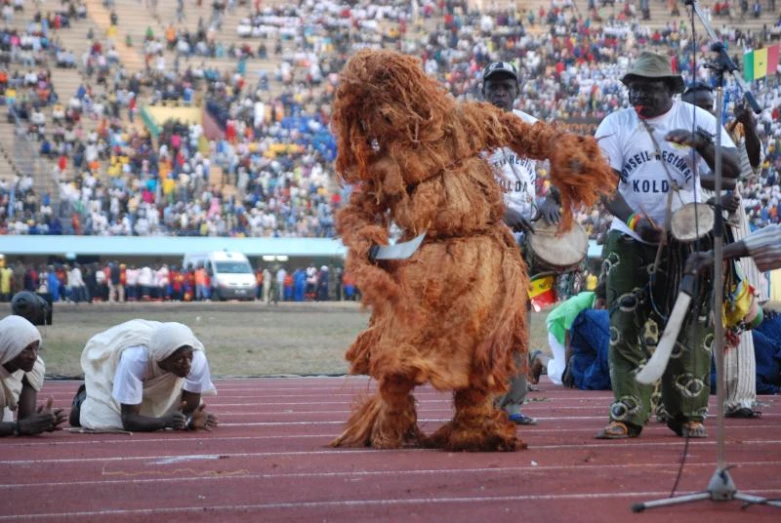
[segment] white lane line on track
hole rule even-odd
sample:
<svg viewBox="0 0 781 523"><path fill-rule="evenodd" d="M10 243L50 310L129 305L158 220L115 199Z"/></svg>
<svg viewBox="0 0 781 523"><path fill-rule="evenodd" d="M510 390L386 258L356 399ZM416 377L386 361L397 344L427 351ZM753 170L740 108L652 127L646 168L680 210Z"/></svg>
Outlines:
<svg viewBox="0 0 781 523"><path fill-rule="evenodd" d="M221 460L221 454L212 454L210 455L190 455L171 457L152 462L151 461L150 465L167 465L193 461L202 461Z"/></svg>
<svg viewBox="0 0 781 523"><path fill-rule="evenodd" d="M88 434L79 434L77 438L70 438L66 440L58 440L35 438L30 438L18 443L3 443L2 448L17 447L31 448L38 447L44 447L48 448L62 446L115 444L128 445L142 444L175 443L194 443L201 444L205 443L214 444L219 442L285 439L300 439L321 438L330 440L339 434L335 432L327 434L285 434L254 436L218 436L213 433L204 437L190 437L184 438L172 436L161 438L130 438L125 435L116 436L120 439L86 439ZM525 427L520 429L519 436L526 437L530 435L554 433L559 435L564 429L569 433L591 433L600 429L601 424L593 427L561 428L531 428ZM748 424L744 425L728 425L727 430L755 430L777 428L776 424ZM666 426L659 424L647 427L643 431L644 435L671 434ZM728 440L727 444L734 443ZM239 423L232 426L240 426ZM109 434L105 436L114 436Z"/></svg>
<svg viewBox="0 0 781 523"><path fill-rule="evenodd" d="M288 434L257 436L230 436L222 437L211 435L204 438L193 437L191 438L179 438L175 437L165 438L133 439L123 435L124 439L103 439L91 440L79 438L75 441L71 440L67 441L41 441L26 443L19 443L3 444L1 448L12 447L54 447L59 446L113 444L128 445L138 444L181 443L187 442L201 444L205 442L212 443L235 441L279 439L312 438L334 438L339 434L335 433L329 434Z"/></svg>
<svg viewBox="0 0 781 523"><path fill-rule="evenodd" d="M441 453L441 450L415 449L386 450L368 449L362 450L346 449L333 450L324 448L322 450L306 451L287 451L244 453L222 453L218 455L230 458L255 458L297 456L311 456L365 454L370 453L374 454L385 453L389 455L401 453L424 452ZM7 466L24 466L54 463L90 463L151 461L183 456L199 456L212 454L193 454L189 455L130 456L116 456L89 458L62 458L19 460L0 460L0 465ZM617 441L606 441L599 443L586 443L551 445L534 445L533 450L559 450L593 448L610 448ZM646 442L635 440L625 440L622 447L640 449L650 447L682 447L682 440L666 442ZM743 440L739 445L781 445L781 440ZM715 441L699 441L691 444L700 447L708 447L717 445Z"/></svg>
<svg viewBox="0 0 781 523"><path fill-rule="evenodd" d="M320 401L278 402L266 402L261 399L244 403L220 403L213 398L205 397L204 400L211 410L223 408L263 408L272 406L277 407L302 407L315 408L321 405L343 406L344 409L328 411L319 410L315 411L301 411L300 414L317 414L325 412L350 414L356 403L352 401ZM522 410L543 411L554 409L564 411L590 410L594 409L608 411L610 400L593 405L563 405L546 401L533 401L524 405ZM418 402L418 410L448 410L440 408L443 405L452 406L452 401L448 399L426 399ZM777 413L766 407L762 412L762 417L781 417L781 412ZM264 414L285 413L283 409L270 411L250 411ZM717 406L714 402L707 407L714 412ZM438 405L433 409L427 409L428 405ZM42 397L50 396L43 393Z"/></svg>
<svg viewBox="0 0 781 523"><path fill-rule="evenodd" d="M272 427L295 426L337 426L345 424L345 419L337 420L320 420L298 421L269 421L247 422L237 422L233 423L225 422L220 422L220 427ZM580 417L536 417L537 420L542 421L581 420L606 420L605 416L582 416ZM444 423L450 420L450 418L430 418L426 419L418 419L418 423Z"/></svg>
<svg viewBox="0 0 781 523"><path fill-rule="evenodd" d="M93 511L8 515L0 515L0 521L10 520L33 519L68 518L124 516L153 516L194 513L200 514L215 512L241 512L267 510L346 508L357 507L444 504L463 504L535 501L596 500L622 498L656 498L669 496L669 491L642 491L640 492L625 492L507 496L441 497L397 499L349 500L275 503L237 505L172 507L151 509L113 509ZM781 489L757 489L744 492L756 495L764 495L780 493ZM691 491L678 493L682 495L695 493Z"/></svg>
<svg viewBox="0 0 781 523"><path fill-rule="evenodd" d="M347 413L344 418L336 420L320 420L298 421L273 420L263 421L242 420L240 415L228 421L226 420L231 417L217 411L221 427L281 427L287 425L295 426L316 425L335 425L347 423ZM584 421L594 421L601 420L607 423L607 416L578 416L577 418L566 416L537 416L535 412L534 419L540 422L563 421L571 420ZM451 420L450 416L446 418L422 418L418 419L418 423L444 423ZM767 419L781 417L781 413L775 416L763 416ZM768 428L767 424L762 427ZM258 416L260 419L264 416ZM729 424L726 428L730 428Z"/></svg>
<svg viewBox="0 0 781 523"><path fill-rule="evenodd" d="M136 478L104 480L52 482L38 483L0 484L0 489L12 489L28 487L40 488L45 487L94 486L109 485L190 482L218 480L243 480L327 478L393 476L422 476L446 474L484 474L561 471L580 471L591 473L595 470L666 469L671 474L677 474L677 465L669 463L642 463L640 464L566 465L507 467L499 467L424 469L385 470L371 471L309 472L273 474L246 474L159 478ZM747 467L759 467L781 465L781 461L761 461L757 462L740 462L732 463L736 468ZM686 467L714 467L712 461L695 463L687 462ZM220 456L206 456L211 459L218 459Z"/></svg>
<svg viewBox="0 0 781 523"><path fill-rule="evenodd" d="M292 426L315 425L336 425L346 423L345 419L339 420L322 420L300 421L268 421L235 423L220 423L220 426L231 427L284 426L288 425ZM580 421L607 420L606 416L601 415L599 416L534 416L539 422L552 421L562 421L573 420ZM430 418L426 419L418 419L418 423L443 423L451 420L449 418Z"/></svg>
<svg viewBox="0 0 781 523"><path fill-rule="evenodd" d="M362 394L341 394L326 393L310 395L306 394L265 396L229 395L219 394L215 396L208 396L203 399L210 407L231 406L241 407L266 406L305 406L314 407L320 405L343 405L350 408L355 405L357 400L361 398ZM531 408L545 409L548 405L552 408L572 410L580 409L601 408L608 409L613 396L597 397L580 397L576 398L560 397L550 397L540 396L545 400L532 400L525 404L524 409ZM440 393L436 393L430 398L422 398L416 395L420 406L432 403L441 403L451 405L453 400ZM56 400L67 400L68 406L73 395L68 395L60 397L55 394L48 394L44 391L38 395L44 397L52 397ZM557 405L561 402L577 402L588 403L599 402L595 405ZM771 412L775 404L765 407L763 415L772 416L780 415ZM332 398L340 396L345 398L340 401L319 401L325 397ZM287 400L298 397L301 401L265 401L269 398ZM232 401L225 403L220 403L221 400L240 400L246 400L246 403L239 403ZM716 409L717 405L714 398L709 404L709 409ZM308 400L303 398L313 398Z"/></svg>
<svg viewBox="0 0 781 523"><path fill-rule="evenodd" d="M322 409L312 410L308 410L304 409L300 410L289 408L283 409L264 410L244 409L234 412L222 412L225 414L233 414L237 412L244 414L250 413L265 414L320 414L324 413L345 414L349 414L354 412L350 409L326 410ZM522 407L524 411L529 410L573 410L598 409L607 410L609 405L558 406L550 404L546 402L535 402L526 404ZM453 411L452 402L448 401L440 401L431 400L418 403L417 411ZM208 406L212 408L221 407L221 408L254 407L257 409L261 409L268 406L268 404L221 404L213 402L209 402L207 397ZM312 407L314 404L307 403L297 404L302 407ZM443 408L441 404L445 404L448 408Z"/></svg>
<svg viewBox="0 0 781 523"><path fill-rule="evenodd" d="M354 388L350 389L332 388L315 389L309 388L273 389L236 389L226 390L216 386L219 395L225 394L234 395L244 395L249 394L253 396L263 396L284 394L286 396L303 394L308 396L313 395L329 394L330 393L342 395L358 395L366 393L376 393L377 387L365 388ZM594 395L582 396L575 396L579 391L574 391L570 392L571 396L565 394L561 394L556 391L552 393L552 398L558 400L574 397L580 400L605 399L612 400L612 394L606 393L610 391L603 391ZM451 391L438 391L434 389L414 389L412 393L416 396L421 395L432 395L439 396L450 395ZM529 395L545 395L550 393L542 391L533 391Z"/></svg>
<svg viewBox="0 0 781 523"><path fill-rule="evenodd" d="M275 394L271 395L247 394L225 394L218 389L218 394L212 397L216 399L229 398L237 398L257 400L272 399L307 398L321 398L325 396L332 397L343 397L347 399L359 398L363 395L363 391L354 393L334 392L326 389L323 393L300 394ZM547 398L544 402L575 401L593 401L608 402L612 401L612 396L572 397L549 397L544 395L539 397ZM415 392L414 396L421 401L440 400L453 401L447 398L449 394L433 391L423 393ZM52 396L56 399L61 398L73 399L73 394L49 392L45 389L39 394L43 396ZM420 397L424 395L433 397L432 399ZM372 394L377 391L367 391ZM530 403L537 403L533 399Z"/></svg>
<svg viewBox="0 0 781 523"><path fill-rule="evenodd" d="M298 416L324 414L341 414L346 416L354 412L351 410L295 410L289 409L281 410L255 410L251 409L226 411L216 409L220 406L212 403L208 403L209 411L222 416ZM607 408L603 406L595 407L564 407L530 408L527 404L521 409L525 412L548 412L552 410L560 411L573 410L580 411L590 409L601 411L607 411ZM424 405L417 408L418 415L425 414L433 415L439 413L452 413L455 411L451 408L432 408ZM761 416L765 418L781 417L781 413L778 414L768 413ZM607 420L607 415L603 415L603 419ZM580 418L572 417L572 419L582 419Z"/></svg>
<svg viewBox="0 0 781 523"><path fill-rule="evenodd" d="M345 423L346 419L335 420L287 421L269 421L257 422L235 423L220 423L220 426L229 427L241 427L288 426L331 425L341 425ZM588 417L536 417L538 421L575 420L606 420L605 416L592 416ZM450 418L440 418L436 419L431 418L427 419L418 419L418 423L444 423L450 420Z"/></svg>
<svg viewBox="0 0 781 523"><path fill-rule="evenodd" d="M24 466L51 463L85 463L147 461L152 461L185 456L191 457L210 454L188 454L184 455L131 456L114 456L99 458L64 458L21 460L10 460L0 461L0 465L20 465ZM255 453L220 453L220 457L233 458L264 457L299 456L312 456L318 454L324 455L335 454L341 454L345 456L352 454L362 454L382 452L375 449L356 450L352 449L344 449L334 450L325 449L318 451L261 452ZM405 452L424 452L426 449L404 449Z"/></svg>

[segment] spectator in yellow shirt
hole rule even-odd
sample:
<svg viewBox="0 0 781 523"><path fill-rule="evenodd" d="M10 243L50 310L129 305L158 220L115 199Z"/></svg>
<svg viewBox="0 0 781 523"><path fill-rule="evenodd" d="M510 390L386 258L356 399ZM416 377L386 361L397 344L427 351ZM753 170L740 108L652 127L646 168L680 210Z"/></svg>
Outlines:
<svg viewBox="0 0 781 523"><path fill-rule="evenodd" d="M170 197L174 193L176 186L176 181L170 178L165 178L162 185L163 193L166 198Z"/></svg>
<svg viewBox="0 0 781 523"><path fill-rule="evenodd" d="M10 301L11 297L11 280L13 273L12 269L4 265L0 270L0 301L5 302Z"/></svg>

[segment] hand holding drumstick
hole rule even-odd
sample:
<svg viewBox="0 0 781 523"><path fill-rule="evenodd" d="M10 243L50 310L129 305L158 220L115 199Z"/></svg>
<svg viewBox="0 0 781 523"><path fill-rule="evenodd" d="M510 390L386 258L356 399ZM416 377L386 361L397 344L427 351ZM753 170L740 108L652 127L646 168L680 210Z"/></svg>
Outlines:
<svg viewBox="0 0 781 523"><path fill-rule="evenodd" d="M643 241L656 244L660 242L664 231L658 227L654 220L643 210L641 208L641 215L637 220L633 228Z"/></svg>

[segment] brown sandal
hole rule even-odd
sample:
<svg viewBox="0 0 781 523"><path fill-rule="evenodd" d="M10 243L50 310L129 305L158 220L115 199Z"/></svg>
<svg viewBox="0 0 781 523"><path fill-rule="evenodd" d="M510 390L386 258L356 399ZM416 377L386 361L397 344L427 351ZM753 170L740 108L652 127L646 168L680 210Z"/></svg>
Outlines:
<svg viewBox="0 0 781 523"><path fill-rule="evenodd" d="M619 421L611 421L608 425L595 436L595 439L606 439L610 440L634 438L639 436L642 429Z"/></svg>
<svg viewBox="0 0 781 523"><path fill-rule="evenodd" d="M695 438L707 438L708 434L706 429L704 425L700 422L694 421L689 421L691 422L684 423L682 427L682 437Z"/></svg>
<svg viewBox="0 0 781 523"><path fill-rule="evenodd" d="M700 439L709 437L706 429L702 422L696 421L681 421L673 419L669 419L667 422L667 426L677 434L678 436L688 438L695 438Z"/></svg>

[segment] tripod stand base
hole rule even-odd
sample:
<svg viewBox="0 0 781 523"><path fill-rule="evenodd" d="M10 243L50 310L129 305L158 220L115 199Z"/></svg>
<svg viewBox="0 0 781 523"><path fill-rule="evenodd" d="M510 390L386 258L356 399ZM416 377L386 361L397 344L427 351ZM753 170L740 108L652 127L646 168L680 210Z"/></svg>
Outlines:
<svg viewBox="0 0 781 523"><path fill-rule="evenodd" d="M719 501L727 501L738 500L750 504L759 504L768 505L781 508L781 501L770 500L760 497L740 493L736 488L735 484L726 468L716 470L709 483L706 491L675 497L634 504L631 510L636 513L642 512L647 509L669 506L704 500Z"/></svg>

